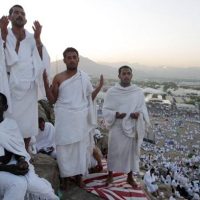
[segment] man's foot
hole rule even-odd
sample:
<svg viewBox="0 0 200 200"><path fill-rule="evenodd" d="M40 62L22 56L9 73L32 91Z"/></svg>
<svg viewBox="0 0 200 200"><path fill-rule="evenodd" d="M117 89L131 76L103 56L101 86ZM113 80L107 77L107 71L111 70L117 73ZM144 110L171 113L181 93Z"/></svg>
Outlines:
<svg viewBox="0 0 200 200"><path fill-rule="evenodd" d="M138 186L136 182L133 178L127 178L127 183L131 185L132 187L137 188Z"/></svg>
<svg viewBox="0 0 200 200"><path fill-rule="evenodd" d="M106 180L106 186L107 186L113 182L113 177L109 176L108 177Z"/></svg>

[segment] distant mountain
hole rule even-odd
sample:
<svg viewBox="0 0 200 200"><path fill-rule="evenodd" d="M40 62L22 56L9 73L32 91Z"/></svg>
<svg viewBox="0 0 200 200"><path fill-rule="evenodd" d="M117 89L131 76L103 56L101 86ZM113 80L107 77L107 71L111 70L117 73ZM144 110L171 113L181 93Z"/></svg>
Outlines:
<svg viewBox="0 0 200 200"><path fill-rule="evenodd" d="M99 64L85 57L80 56L79 68L86 72L91 76L94 77L98 77L102 74L107 78L117 78L117 68L115 68L111 66L107 65ZM52 71L51 75L53 76L57 73L62 71L66 69L66 67L62 60L57 60L59 61L52 62L51 65L51 71Z"/></svg>
<svg viewBox="0 0 200 200"><path fill-rule="evenodd" d="M102 73L106 79L107 78L117 79L118 73L118 68L123 65L128 65L132 67L134 71L133 70L134 78L137 80L161 80L165 81L178 80L176 79L183 80L199 80L200 78L200 68L196 67L190 68L183 68L162 66L154 67L149 67L135 63L129 64L131 63L98 63L93 61L88 58L80 56L80 58L79 67L89 74L90 76L95 77L99 77ZM57 60L59 61L52 62L51 65L51 75L52 77L57 73L62 71L66 69L66 67L62 60Z"/></svg>
<svg viewBox="0 0 200 200"><path fill-rule="evenodd" d="M175 80L199 80L200 78L200 68L195 67L191 68L192 67L188 68L179 67L181 68L175 67L165 67L159 66L161 67L147 67L142 69L140 69L144 71L147 77L147 78L154 79L152 78L159 79L165 79L165 81L169 81L174 79Z"/></svg>
<svg viewBox="0 0 200 200"><path fill-rule="evenodd" d="M135 72L135 76L139 78L137 79L166 79L166 81L168 80L177 79L196 80L200 81L200 67L178 67L158 66L147 66L136 63L125 63L127 62L121 63L107 63L105 62L101 64L112 66L110 67L114 67L113 66L119 67L123 65L128 65L132 67Z"/></svg>

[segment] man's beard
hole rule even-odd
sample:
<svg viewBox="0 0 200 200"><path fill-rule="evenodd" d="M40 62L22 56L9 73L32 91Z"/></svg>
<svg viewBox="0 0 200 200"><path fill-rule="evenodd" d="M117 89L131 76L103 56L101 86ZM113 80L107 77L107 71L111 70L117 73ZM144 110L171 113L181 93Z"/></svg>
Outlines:
<svg viewBox="0 0 200 200"><path fill-rule="evenodd" d="M75 68L69 68L68 66L67 70L70 71L76 71L78 69L74 67Z"/></svg>
<svg viewBox="0 0 200 200"><path fill-rule="evenodd" d="M70 64L67 66L67 70L68 70L72 71L77 70L77 65L75 64Z"/></svg>
<svg viewBox="0 0 200 200"><path fill-rule="evenodd" d="M20 28L24 27L25 23L25 21L23 19L19 18L17 18L14 22L13 20L13 25Z"/></svg>
<svg viewBox="0 0 200 200"><path fill-rule="evenodd" d="M121 86L122 86L126 87L131 85L131 80L124 80L122 81L121 82Z"/></svg>

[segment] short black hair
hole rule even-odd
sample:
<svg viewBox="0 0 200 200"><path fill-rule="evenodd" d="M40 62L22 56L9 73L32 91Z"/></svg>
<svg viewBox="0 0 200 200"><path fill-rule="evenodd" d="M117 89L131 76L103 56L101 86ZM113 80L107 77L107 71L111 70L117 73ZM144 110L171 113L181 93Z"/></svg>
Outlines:
<svg viewBox="0 0 200 200"><path fill-rule="evenodd" d="M0 97L3 97L1 98L2 100L3 105L7 106L7 97L2 93L0 93Z"/></svg>
<svg viewBox="0 0 200 200"><path fill-rule="evenodd" d="M65 58L66 54L69 52L75 52L79 58L79 53L78 52L75 48L71 47L69 47L65 49L63 53L63 57Z"/></svg>
<svg viewBox="0 0 200 200"><path fill-rule="evenodd" d="M121 70L125 68L126 69L130 69L132 73L132 68L130 66L124 65L125 66L121 66L118 70L118 73L120 76Z"/></svg>
<svg viewBox="0 0 200 200"><path fill-rule="evenodd" d="M18 7L24 10L24 8L20 5L17 4L13 6L9 9L9 16L12 15L13 9L14 7Z"/></svg>

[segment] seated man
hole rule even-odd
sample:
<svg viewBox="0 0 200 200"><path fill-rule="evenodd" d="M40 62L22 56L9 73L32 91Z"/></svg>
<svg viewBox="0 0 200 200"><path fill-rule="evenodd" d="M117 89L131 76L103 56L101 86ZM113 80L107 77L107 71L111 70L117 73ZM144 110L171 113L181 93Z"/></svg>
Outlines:
<svg viewBox="0 0 200 200"><path fill-rule="evenodd" d="M39 119L39 132L37 136L36 137L36 142L35 146L36 146L37 153L42 153L47 154L53 157L54 158L56 158L55 140L55 129L53 125L49 122L45 122L45 121L41 116Z"/></svg>
<svg viewBox="0 0 200 200"><path fill-rule="evenodd" d="M156 169L152 168L146 172L144 176L144 184L146 185L148 192L152 194L153 196L158 197L159 197L158 186L156 183L156 179L154 175L155 171L155 170Z"/></svg>
<svg viewBox="0 0 200 200"><path fill-rule="evenodd" d="M58 200L59 198L55 195L50 183L46 180L37 176L35 173L33 165L29 163L30 157L25 148L24 142L22 136L16 123L13 119L8 118L4 118L3 114L8 109L7 103L7 99L4 94L0 93L0 199L7 200L12 200L10 199L19 200L25 200L29 199L42 200L48 199L49 200Z"/></svg>

